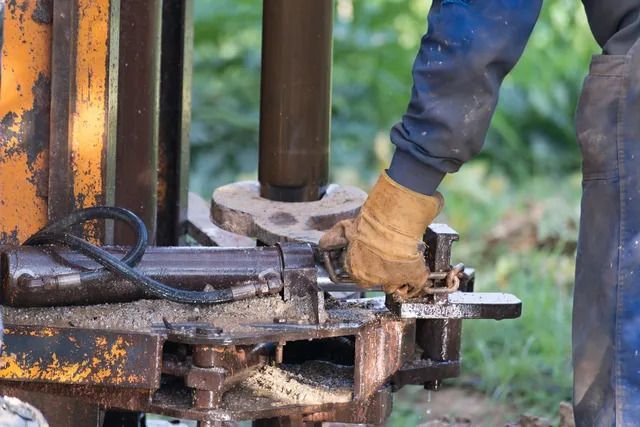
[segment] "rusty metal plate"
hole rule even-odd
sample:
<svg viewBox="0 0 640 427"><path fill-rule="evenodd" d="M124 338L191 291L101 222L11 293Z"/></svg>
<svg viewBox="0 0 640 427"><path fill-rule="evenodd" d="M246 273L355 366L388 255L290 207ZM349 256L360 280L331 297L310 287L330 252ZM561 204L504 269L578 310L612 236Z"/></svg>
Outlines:
<svg viewBox="0 0 640 427"><path fill-rule="evenodd" d="M387 318L381 318L378 322L374 322L361 329L356 336L354 376L354 400L366 400L383 387L398 369L402 367L406 360L413 352L412 343L406 342L415 339L415 323Z"/></svg>
<svg viewBox="0 0 640 427"><path fill-rule="evenodd" d="M0 357L0 380L13 381L24 381L78 385L117 386L124 388L155 389L159 387L161 355L163 337L159 334L125 333L83 329L5 325L4 340Z"/></svg>
<svg viewBox="0 0 640 427"><path fill-rule="evenodd" d="M224 332L220 333L209 333L186 329L167 330L163 325L154 325L154 329L167 334L167 340L173 342L196 345L203 344L216 346L249 345L268 342L289 341L320 339L354 335L365 325L366 319L358 319L352 322L327 322L323 324L262 323L256 323L246 324L243 330L231 333Z"/></svg>
<svg viewBox="0 0 640 427"><path fill-rule="evenodd" d="M189 235L200 244L204 246L245 247L255 247L256 243L255 239L224 230L211 221L210 216L210 208L208 203L198 195L194 193L189 193L188 199L187 230Z"/></svg>
<svg viewBox="0 0 640 427"><path fill-rule="evenodd" d="M386 298L386 306L393 313L403 318L411 319L493 319L497 320L518 318L521 313L522 302L513 295L504 293L460 292L456 292L448 295L444 295L442 300L434 299L416 299L403 302L399 302L390 297Z"/></svg>
<svg viewBox="0 0 640 427"><path fill-rule="evenodd" d="M367 196L365 192L355 187L340 186L333 184L328 187L322 199L313 202L293 203L272 201L260 196L260 186L258 182L246 181L231 184L215 189L212 200L212 219L223 229L235 233L256 238L267 244L274 244L278 242L295 241L317 243L324 232L340 220L356 217Z"/></svg>
<svg viewBox="0 0 640 427"><path fill-rule="evenodd" d="M72 398L78 402L83 402L100 406L104 408L127 410L128 411L147 411L155 390L146 389L94 386L31 382L21 382L0 380L0 393L4 395L19 395L22 393L26 393L30 395L33 393L42 393L54 399L58 399L61 397L67 397ZM51 426L66 425L60 424L50 423Z"/></svg>

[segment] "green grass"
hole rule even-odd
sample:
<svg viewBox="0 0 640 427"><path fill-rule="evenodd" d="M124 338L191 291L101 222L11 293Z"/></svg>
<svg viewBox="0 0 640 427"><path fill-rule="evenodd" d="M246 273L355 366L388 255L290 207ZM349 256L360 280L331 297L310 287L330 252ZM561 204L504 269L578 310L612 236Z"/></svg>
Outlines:
<svg viewBox="0 0 640 427"><path fill-rule="evenodd" d="M487 175L481 164L469 168L445 181L443 192L449 203L446 208L447 222L460 232L460 241L454 249L454 261L461 260L477 268L476 291L499 291L513 293L523 301L522 316L516 320L493 321L489 320L465 321L463 329L463 377L457 382L487 393L495 399L515 405L521 411L543 416L556 414L558 402L571 399L571 307L580 192L579 176L570 176L563 179L536 178L514 188L503 176ZM512 233L500 234L505 227L513 227Z"/></svg>
<svg viewBox="0 0 640 427"><path fill-rule="evenodd" d="M463 336L463 376L460 381L488 393L496 399L516 404L522 411L544 416L555 414L559 402L571 399L570 333L571 307L570 289L559 285L553 269L556 259L567 256L535 250L529 253L502 255L498 264L509 264L510 271L505 278L509 285L502 289L520 297L523 302L523 313L520 319L497 322L493 321L465 321ZM497 268L480 276L479 290L495 289L500 273Z"/></svg>
<svg viewBox="0 0 640 427"><path fill-rule="evenodd" d="M574 252L577 230L580 189L578 176L570 176L563 179L537 178L524 185L515 186L502 176L487 173L483 163L475 163L445 181L442 190L448 203L439 221L446 222L460 233L460 241L454 245L453 262L461 261L476 268L476 290L515 293L523 302L522 316L515 320L467 320L463 324L462 377L444 383L479 391L516 414L530 414L555 419L560 401L571 401L571 296L574 278ZM424 390L413 390L396 399L393 414L388 425L396 427L415 426L425 418ZM501 240L496 241L497 226L517 222L535 226L533 230L522 227Z"/></svg>

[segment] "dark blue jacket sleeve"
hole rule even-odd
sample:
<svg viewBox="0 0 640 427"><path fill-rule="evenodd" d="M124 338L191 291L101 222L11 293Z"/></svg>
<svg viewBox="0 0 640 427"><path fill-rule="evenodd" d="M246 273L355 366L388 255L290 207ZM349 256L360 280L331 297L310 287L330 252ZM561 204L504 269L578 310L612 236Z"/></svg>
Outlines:
<svg viewBox="0 0 640 427"><path fill-rule="evenodd" d="M446 173L458 171L460 165L478 153L482 146L498 99L498 91L504 77L514 66L521 55L540 12L542 0L434 0L428 18L428 32L422 39L420 50L414 63L412 96L406 113L398 124L391 130L391 140L397 146L388 174L398 183L424 194L432 194Z"/></svg>

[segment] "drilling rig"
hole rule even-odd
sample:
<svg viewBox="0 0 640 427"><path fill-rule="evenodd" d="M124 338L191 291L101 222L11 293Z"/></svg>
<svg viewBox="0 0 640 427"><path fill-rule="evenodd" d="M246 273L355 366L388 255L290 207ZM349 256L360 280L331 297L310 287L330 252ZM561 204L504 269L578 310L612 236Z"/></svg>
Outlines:
<svg viewBox="0 0 640 427"><path fill-rule="evenodd" d="M321 234L339 221L356 216L367 195L360 189L329 182L333 0L264 0L258 181L235 182L216 189L209 202L190 192L188 186L194 0L12 0L0 8L0 278L4 328L0 367L0 393L33 403L54 427L142 426L145 412L192 420L205 427L251 419L254 426L319 426L325 422L382 426L391 412L394 392L409 384L435 391L442 380L459 375L462 319L506 319L519 317L522 303L511 294L474 292L474 271L452 261L452 248L458 233L443 223L425 229L425 262L430 272L430 287L422 298L403 300L358 288L345 271L341 251L323 252L316 246Z"/></svg>

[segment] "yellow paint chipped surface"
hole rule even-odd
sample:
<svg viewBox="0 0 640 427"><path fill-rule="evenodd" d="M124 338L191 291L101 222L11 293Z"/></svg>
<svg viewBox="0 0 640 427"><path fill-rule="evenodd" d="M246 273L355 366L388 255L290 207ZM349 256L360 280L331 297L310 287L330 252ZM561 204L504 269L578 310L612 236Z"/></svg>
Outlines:
<svg viewBox="0 0 640 427"><path fill-rule="evenodd" d="M55 353L51 354L50 359L33 361L26 354L4 353L0 354L0 378L12 380L40 381L67 384L93 384L100 385L143 384L146 378L133 374L125 375L125 368L128 357L128 348L132 345L122 337L118 337L110 346L106 337L98 337L95 342L94 356L82 362L72 363L61 361L59 355Z"/></svg>
<svg viewBox="0 0 640 427"><path fill-rule="evenodd" d="M38 90L46 90L50 78L51 58L50 54L51 34L51 25L37 22L32 19L37 1L17 0L6 5L4 17L4 42L2 48L0 91L0 192L2 196L0 202L0 241L22 241L43 226L47 220L46 189L46 171L48 160L48 139L41 136L49 134L40 130L49 128L48 117L37 118L32 115L36 102L36 94ZM40 92L41 101L48 106L50 94ZM37 142L36 138L47 139ZM45 147L36 151L35 147ZM40 88L35 87L41 82Z"/></svg>
<svg viewBox="0 0 640 427"><path fill-rule="evenodd" d="M109 45L109 0L78 0L79 17L78 22L76 68L76 92L75 105L72 109L71 126L70 133L72 154L72 165L74 173L74 194L77 208L93 206L104 203L103 164L108 135L107 116ZM86 230L91 237L95 237L97 232L88 223Z"/></svg>
<svg viewBox="0 0 640 427"><path fill-rule="evenodd" d="M38 1L17 0L7 4L4 19L4 39L0 75L0 197L0 243L20 243L47 223L48 214L49 113L50 98L52 25L34 21L33 17ZM108 118L110 0L75 0L78 8L75 68L71 88L75 90L74 103L70 105L69 132L73 178L73 191L77 209L105 203L104 162L109 129ZM94 224L87 224L87 233L92 239L99 235ZM34 115L38 98L45 114Z"/></svg>

